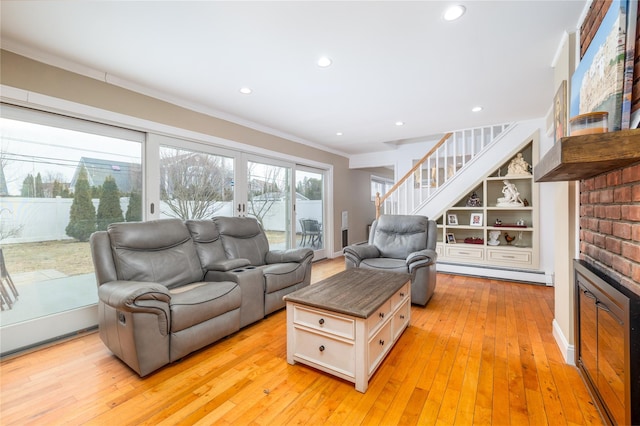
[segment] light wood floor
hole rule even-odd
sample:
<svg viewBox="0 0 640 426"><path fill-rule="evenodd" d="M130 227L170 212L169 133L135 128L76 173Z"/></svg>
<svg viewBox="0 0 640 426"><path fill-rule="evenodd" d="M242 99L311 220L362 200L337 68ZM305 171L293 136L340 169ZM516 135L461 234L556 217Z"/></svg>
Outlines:
<svg viewBox="0 0 640 426"><path fill-rule="evenodd" d="M413 306L411 323L374 376L366 394L357 393L352 384L301 365L289 366L286 361L286 316L283 310L144 379L140 378L112 355L95 333L1 362L0 425L97 424L101 425L176 424L282 425L287 424L358 424L521 425L603 424L576 369L564 363L551 333L553 314L553 288L458 276L439 274L436 293L426 308ZM313 282L342 270L344 261L340 258L313 264Z"/></svg>

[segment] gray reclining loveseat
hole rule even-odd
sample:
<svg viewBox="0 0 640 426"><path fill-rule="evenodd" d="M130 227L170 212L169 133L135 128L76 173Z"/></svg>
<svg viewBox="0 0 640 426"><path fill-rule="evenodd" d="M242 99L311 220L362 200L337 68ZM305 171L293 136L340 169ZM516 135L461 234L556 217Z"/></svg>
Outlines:
<svg viewBox="0 0 640 426"><path fill-rule="evenodd" d="M254 218L216 218L216 220L196 220L184 222L177 219L110 224L108 230L92 233L90 243L98 287L99 330L101 339L112 352L140 375L144 376L230 334L284 306L283 295L310 284L312 249L296 249L270 252L265 233Z"/></svg>

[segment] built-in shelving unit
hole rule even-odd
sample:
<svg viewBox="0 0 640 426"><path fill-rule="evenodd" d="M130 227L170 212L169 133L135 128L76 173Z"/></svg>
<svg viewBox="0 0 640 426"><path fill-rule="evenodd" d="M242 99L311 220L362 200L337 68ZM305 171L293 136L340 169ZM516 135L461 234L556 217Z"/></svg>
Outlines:
<svg viewBox="0 0 640 426"><path fill-rule="evenodd" d="M477 185L472 191L461 196L456 203L448 207L442 217L437 219L439 231L437 249L440 261L450 263L471 264L522 269L535 269L539 267L538 227L538 186L535 182L532 174L506 176L508 167L513 157L498 167L488 176L481 177ZM504 196L505 179L516 186L525 206L498 207L498 198ZM534 150L534 142L530 141L519 151L528 164L535 164L537 160L537 146ZM468 206L469 197L475 192L480 202L475 206ZM490 242L490 234L494 231L499 234L498 244ZM509 242L505 239L507 235L514 240Z"/></svg>
<svg viewBox="0 0 640 426"><path fill-rule="evenodd" d="M534 168L534 178L536 182L546 182L580 180L589 178L603 173L630 165L640 160L640 129L632 129L613 132L564 137L551 148Z"/></svg>

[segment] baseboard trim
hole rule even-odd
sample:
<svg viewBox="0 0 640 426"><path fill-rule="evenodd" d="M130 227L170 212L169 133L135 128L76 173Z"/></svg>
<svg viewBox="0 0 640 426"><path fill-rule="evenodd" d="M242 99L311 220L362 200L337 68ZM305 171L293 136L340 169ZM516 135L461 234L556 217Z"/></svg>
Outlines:
<svg viewBox="0 0 640 426"><path fill-rule="evenodd" d="M564 359L567 364L575 366L575 349L574 345L569 344L560 327L555 319L554 319L552 323L553 332L553 336L556 342Z"/></svg>

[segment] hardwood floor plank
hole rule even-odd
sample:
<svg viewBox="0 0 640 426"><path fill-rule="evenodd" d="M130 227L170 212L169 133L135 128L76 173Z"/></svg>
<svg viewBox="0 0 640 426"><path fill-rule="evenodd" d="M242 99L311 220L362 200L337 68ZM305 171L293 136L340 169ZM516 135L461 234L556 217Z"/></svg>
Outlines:
<svg viewBox="0 0 640 426"><path fill-rule="evenodd" d="M286 313L281 311L144 378L139 377L105 348L96 332L20 356L0 362L0 424L5 425L167 425L171 424L228 425L324 424L329 425L452 425L483 424L507 425L536 424L601 425L602 421L576 368L565 363L552 335L553 307L553 288L472 277L438 274L436 292L427 307L411 306L411 323L374 375L365 394L357 392L353 384L300 364L290 365L286 362ZM340 258L314 263L312 270L312 283L344 270L344 260Z"/></svg>

